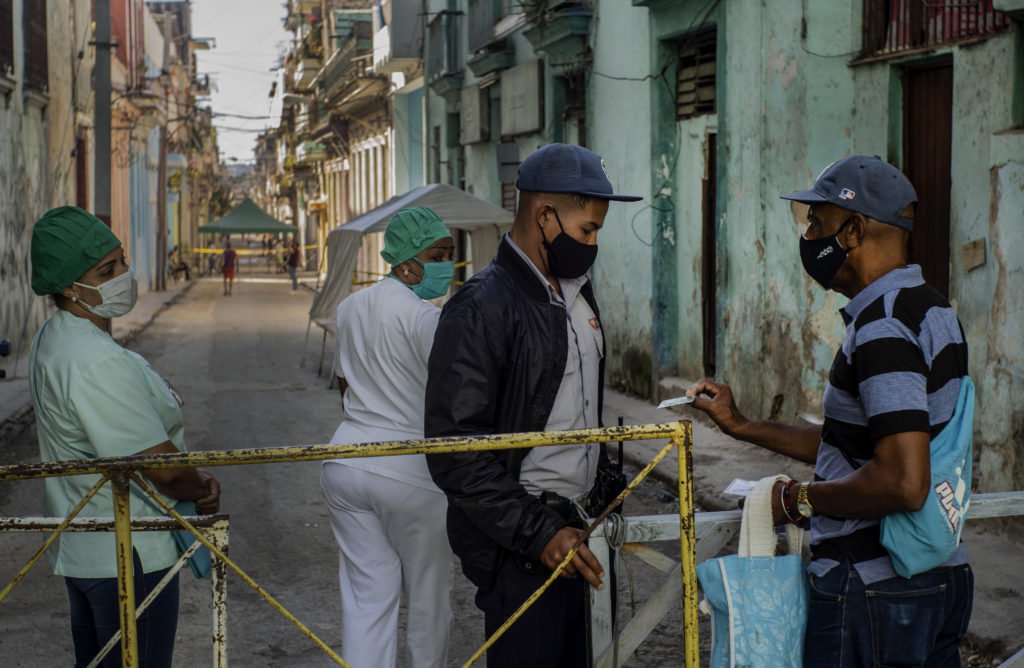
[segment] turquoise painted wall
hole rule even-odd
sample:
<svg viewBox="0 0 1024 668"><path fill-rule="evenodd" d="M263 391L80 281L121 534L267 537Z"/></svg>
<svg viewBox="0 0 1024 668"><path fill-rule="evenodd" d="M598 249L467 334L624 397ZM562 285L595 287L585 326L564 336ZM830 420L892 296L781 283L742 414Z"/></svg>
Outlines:
<svg viewBox="0 0 1024 668"><path fill-rule="evenodd" d="M420 87L412 92L393 95L394 127L395 194L400 194L426 183L424 169L424 124L423 120L424 88Z"/></svg>
<svg viewBox="0 0 1024 668"><path fill-rule="evenodd" d="M606 373L609 383L642 394L649 393L651 380L653 266L651 260L652 228L652 174L649 166L652 138L650 123L651 88L659 84L645 78L650 71L648 18L646 10L620 2L599 3L591 25L591 43L594 57L589 80L587 125L589 147L603 157L612 182L617 191L644 196L644 202L630 203L612 202L599 237L599 254L592 275L601 310L608 351ZM623 49L623 36L628 36L629 49Z"/></svg>
<svg viewBox="0 0 1024 668"><path fill-rule="evenodd" d="M857 0L745 0L698 3L682 0L596 0L588 37L593 59L587 71L586 144L604 156L615 187L646 196L643 204L612 204L593 273L609 342L609 382L642 395L657 395L659 379L672 374L695 380L702 372L701 284L701 180L706 177L707 134L717 133L716 263L718 377L732 383L742 408L749 414L797 422L802 414L820 412L820 397L844 328L837 313L847 299L823 291L802 272L797 241L806 224L804 208L779 199L780 194L810 186L826 164L854 152L880 155L898 166L902 163L902 80L905 70L937 58L952 58L954 73L950 291L969 338L972 375L979 381L978 442L983 490L1024 488L1024 308L1019 284L1024 275L1024 226L1024 52L1020 24L986 41L895 59L851 65L861 47L861 2ZM675 55L680 39L712 27L718 36L717 113L677 123L675 113ZM459 107L428 94L429 124L442 126L442 161L464 154L466 186L487 201L501 202L495 150L501 127L497 86L492 91L491 142L459 148L444 117ZM541 132L515 137L521 159L542 144L565 139L558 72L545 66L545 127ZM968 272L960 261L963 244L984 238L988 261ZM519 32L511 37L518 64L541 57ZM444 2L431 0L427 6L435 12ZM465 85L476 80L466 69Z"/></svg>
<svg viewBox="0 0 1024 668"><path fill-rule="evenodd" d="M860 48L860 3L848 0L765 2L722 2L707 17L718 29L718 114L676 124L679 152L673 196L676 202L671 230L676 243L676 317L674 331L652 333L652 340L674 341L674 365L680 374L693 379L700 375L699 206L694 202L699 173L704 169L701 137L712 127L718 130L718 377L732 383L742 407L751 414L794 422L802 412L819 413L821 392L843 331L837 312L847 299L819 289L801 270L797 241L806 221L804 208L778 199L779 194L809 186L825 165L852 152L879 154L899 166L902 161L902 77L905 69L938 58L952 58L954 69L950 292L970 341L972 375L979 380L978 442L983 490L1024 488L1024 345L1019 334L1024 323L1024 304L1011 287L1024 273L1022 254L1009 251L1024 242L1024 191L1021 187L1024 137L1020 129L1022 43L1019 23L1006 33L972 45L945 48L929 54L856 65L849 64ZM695 27L693 3L639 0L651 13L652 54ZM665 153L671 115L655 94L651 112L654 145L652 171L656 181ZM967 273L960 258L963 244L983 237L989 261ZM655 329L665 325L654 313ZM655 274L656 305L660 277Z"/></svg>

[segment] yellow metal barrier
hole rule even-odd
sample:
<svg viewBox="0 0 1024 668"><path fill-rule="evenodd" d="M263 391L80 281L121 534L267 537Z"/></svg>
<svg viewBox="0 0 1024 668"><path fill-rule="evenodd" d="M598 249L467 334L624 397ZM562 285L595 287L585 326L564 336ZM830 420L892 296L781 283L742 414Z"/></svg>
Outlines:
<svg viewBox="0 0 1024 668"><path fill-rule="evenodd" d="M218 547L158 496L134 472L143 469L233 465L414 454L429 454L582 444L602 442L667 438L671 440L590 526L544 584L485 642L464 665L470 666L534 603L561 573L586 539L617 505L621 503L674 446L677 450L679 481L679 508L684 647L684 666L695 668L698 664L698 651L693 494L692 487L692 430L689 422L562 431L381 442L353 445L317 445L179 453L156 454L7 466L0 467L0 480L30 479L91 473L104 475L9 585L0 594L1 601L104 483L111 482L114 493L114 523L119 592L123 667L138 665L135 600L131 572L131 519L129 505L129 486L131 478L172 517L298 628L339 665L348 666L345 662L238 566Z"/></svg>
<svg viewBox="0 0 1024 668"><path fill-rule="evenodd" d="M269 253L283 253L288 252L288 248L261 249L239 248L234 250L239 254L250 254L263 255ZM223 254L224 249L220 248L211 249L209 248L181 248L182 252L187 252L199 254L214 254L219 255ZM313 244L300 247L300 250L307 250L318 249L317 245Z"/></svg>

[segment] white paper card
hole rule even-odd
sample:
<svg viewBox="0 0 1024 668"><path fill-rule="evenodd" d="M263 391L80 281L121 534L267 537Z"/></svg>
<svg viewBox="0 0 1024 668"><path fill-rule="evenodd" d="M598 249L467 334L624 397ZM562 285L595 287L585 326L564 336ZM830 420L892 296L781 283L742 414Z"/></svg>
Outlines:
<svg viewBox="0 0 1024 668"><path fill-rule="evenodd" d="M751 491L756 484L757 481L736 478L732 480L723 492L723 494L727 494L744 497L748 496Z"/></svg>

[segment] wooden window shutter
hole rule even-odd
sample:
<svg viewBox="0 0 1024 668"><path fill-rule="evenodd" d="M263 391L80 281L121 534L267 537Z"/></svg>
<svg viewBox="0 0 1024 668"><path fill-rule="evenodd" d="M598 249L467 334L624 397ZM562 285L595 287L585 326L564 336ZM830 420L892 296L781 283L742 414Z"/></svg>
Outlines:
<svg viewBox="0 0 1024 668"><path fill-rule="evenodd" d="M679 50L676 101L677 120L682 120L701 115L716 113L716 58L717 40L715 31L711 30L685 39L680 45Z"/></svg>
<svg viewBox="0 0 1024 668"><path fill-rule="evenodd" d="M515 214L517 191L515 186L515 182L502 182L501 187L501 196L502 208L503 208L511 213Z"/></svg>

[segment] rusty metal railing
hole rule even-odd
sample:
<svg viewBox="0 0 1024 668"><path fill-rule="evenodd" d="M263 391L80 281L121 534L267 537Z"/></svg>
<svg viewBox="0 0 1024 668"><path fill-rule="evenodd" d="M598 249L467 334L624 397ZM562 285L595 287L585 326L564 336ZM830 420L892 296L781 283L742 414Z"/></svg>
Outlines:
<svg viewBox="0 0 1024 668"><path fill-rule="evenodd" d="M677 451L679 478L679 527L684 646L683 664L689 668L698 666L697 617L692 469L692 430L689 420L673 423L564 431L380 442L355 445L317 445L180 453L152 454L0 467L0 481L98 473L103 477L63 521L56 521L56 530L0 595L0 602L62 532L69 529L76 516L103 484L111 483L114 495L114 520L93 523L115 533L122 642L122 664L127 668L139 665L135 629L136 610L131 571L131 530L142 520L130 518L130 480L134 472L147 469L235 465L415 454L428 454L496 450L666 438L671 440L595 521L545 583L464 665L470 667L561 573L590 533L674 447ZM220 568L230 568L337 663L343 666L349 665L227 556L226 545L210 539L136 477L142 489L179 525L191 532L199 542L209 548Z"/></svg>

